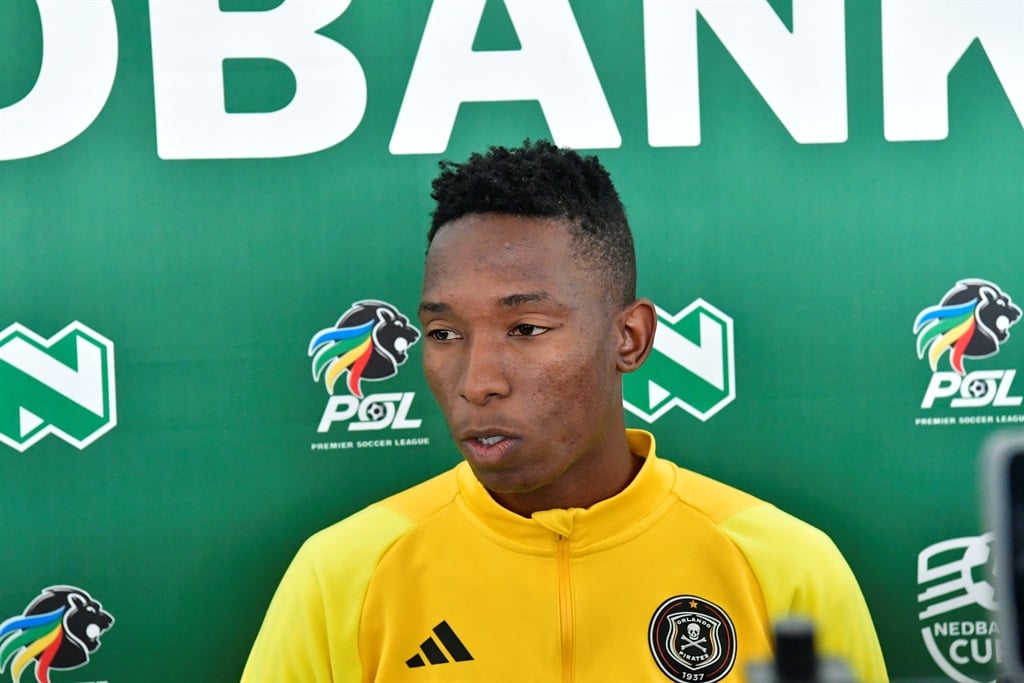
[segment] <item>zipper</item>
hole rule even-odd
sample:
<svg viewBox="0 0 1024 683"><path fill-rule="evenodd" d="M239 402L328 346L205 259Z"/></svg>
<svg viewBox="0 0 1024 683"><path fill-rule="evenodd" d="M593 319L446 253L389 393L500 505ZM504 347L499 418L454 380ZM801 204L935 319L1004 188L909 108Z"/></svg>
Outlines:
<svg viewBox="0 0 1024 683"><path fill-rule="evenodd" d="M574 683L574 609L569 544L568 538L560 534L556 534L556 561L558 577L562 678L563 683Z"/></svg>

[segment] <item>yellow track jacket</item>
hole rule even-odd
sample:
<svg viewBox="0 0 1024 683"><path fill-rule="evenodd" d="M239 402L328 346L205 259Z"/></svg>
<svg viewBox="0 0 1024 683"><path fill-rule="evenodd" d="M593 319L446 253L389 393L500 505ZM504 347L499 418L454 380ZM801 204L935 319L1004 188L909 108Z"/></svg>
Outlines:
<svg viewBox="0 0 1024 683"><path fill-rule="evenodd" d="M244 683L382 682L387 683L467 682L482 683L639 683L743 681L746 663L771 657L770 623L784 615L803 615L814 620L819 651L848 661L862 683L888 680L872 621L854 576L830 539L818 530L756 498L656 457L650 433L628 430L630 449L647 461L624 491L587 509L555 509L521 517L496 504L465 464L373 505L311 537L298 552L274 596L241 678Z"/></svg>

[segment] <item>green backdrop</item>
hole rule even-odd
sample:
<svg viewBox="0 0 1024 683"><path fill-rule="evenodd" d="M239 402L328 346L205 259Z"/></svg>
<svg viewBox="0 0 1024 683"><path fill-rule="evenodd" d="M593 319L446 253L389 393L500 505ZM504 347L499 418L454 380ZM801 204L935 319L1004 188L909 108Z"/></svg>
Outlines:
<svg viewBox="0 0 1024 683"><path fill-rule="evenodd" d="M436 162L533 136L593 149L611 170L636 231L640 290L661 308L664 335L649 367L628 379L629 423L654 430L663 456L757 494L829 532L862 582L894 680L991 681L993 600L985 573L990 548L978 515L974 454L989 432L1024 420L1023 342L1013 298L1024 297L1021 255L1024 202L1024 2L724 0L574 1L193 0L2 0L0 8L0 422L0 622L23 619L45 588L64 585L86 593L115 619L82 669L50 669L53 683L236 680L276 583L303 538L366 504L451 466L459 459L422 378L418 342L393 378L363 384L364 398L314 378L310 342L360 301L381 300L414 320ZM975 282L960 316L976 327L953 335L932 369L928 357L960 281ZM309 132L314 150L270 150ZM449 137L435 118L462 99ZM1007 329L1010 335L989 355L970 352ZM960 373L950 363L973 333Z"/></svg>

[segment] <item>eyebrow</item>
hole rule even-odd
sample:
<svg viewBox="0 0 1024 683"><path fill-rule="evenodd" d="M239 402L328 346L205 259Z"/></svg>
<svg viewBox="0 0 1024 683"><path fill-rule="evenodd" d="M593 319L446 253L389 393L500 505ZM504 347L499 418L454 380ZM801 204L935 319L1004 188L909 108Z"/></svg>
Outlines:
<svg viewBox="0 0 1024 683"><path fill-rule="evenodd" d="M498 301L499 305L504 308L514 308L521 305L531 303L545 302L551 300L550 294L544 291L537 292L517 293L501 297ZM422 301L419 306L420 313L444 314L451 312L451 307L447 303L428 301Z"/></svg>
<svg viewBox="0 0 1024 683"><path fill-rule="evenodd" d="M420 313L431 313L440 314L449 312L451 310L449 305L443 303L437 302L422 301L419 306Z"/></svg>
<svg viewBox="0 0 1024 683"><path fill-rule="evenodd" d="M540 291L541 292L521 293L512 294L501 298L499 302L502 307L511 308L524 304L542 302L550 300L551 296L546 292Z"/></svg>

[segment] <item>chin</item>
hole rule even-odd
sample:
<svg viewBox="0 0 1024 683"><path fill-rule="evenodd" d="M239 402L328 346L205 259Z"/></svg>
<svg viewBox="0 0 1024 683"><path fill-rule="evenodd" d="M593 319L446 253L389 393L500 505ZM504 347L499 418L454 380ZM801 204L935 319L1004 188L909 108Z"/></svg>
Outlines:
<svg viewBox="0 0 1024 683"><path fill-rule="evenodd" d="M543 487L546 483L521 472L506 470L496 470L480 466L469 460L470 466L478 480L487 490L497 494L520 494L532 492Z"/></svg>

